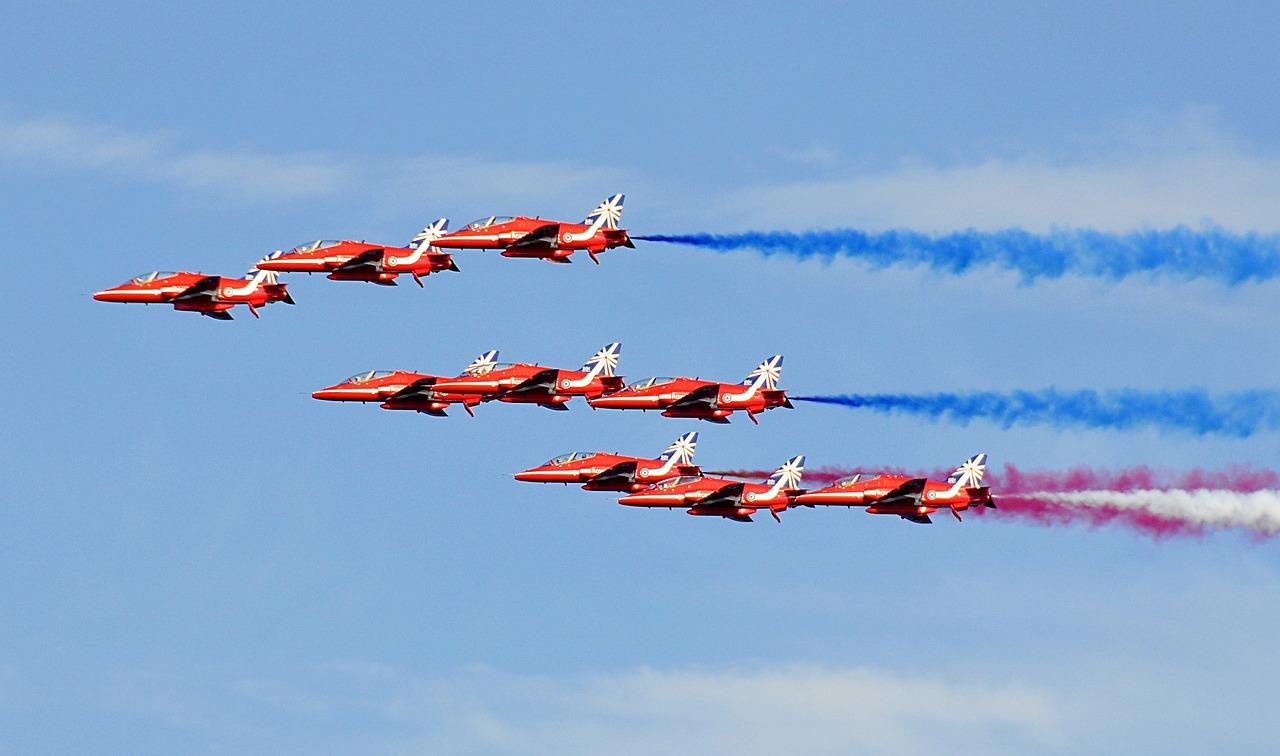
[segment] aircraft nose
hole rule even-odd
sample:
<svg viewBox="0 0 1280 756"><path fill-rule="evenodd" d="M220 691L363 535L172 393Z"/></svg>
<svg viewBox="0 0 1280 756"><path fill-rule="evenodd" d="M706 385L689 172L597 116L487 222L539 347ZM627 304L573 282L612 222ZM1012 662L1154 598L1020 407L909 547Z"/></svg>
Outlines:
<svg viewBox="0 0 1280 756"><path fill-rule="evenodd" d="M313 399L322 400L339 400L342 398L340 390L343 384L339 384L314 391L311 395Z"/></svg>
<svg viewBox="0 0 1280 756"><path fill-rule="evenodd" d="M114 301L118 298L118 294L116 288L108 288L110 289L101 290L96 292L92 295L94 300L101 301Z"/></svg>
<svg viewBox="0 0 1280 756"><path fill-rule="evenodd" d="M514 474L514 479L518 481L531 482L537 482L541 479L537 474L539 468L531 468Z"/></svg>

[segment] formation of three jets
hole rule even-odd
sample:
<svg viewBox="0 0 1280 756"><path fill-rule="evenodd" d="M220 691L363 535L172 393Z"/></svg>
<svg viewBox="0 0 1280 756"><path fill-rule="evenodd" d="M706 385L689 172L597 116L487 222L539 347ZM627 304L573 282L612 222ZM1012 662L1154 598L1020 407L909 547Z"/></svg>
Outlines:
<svg viewBox="0 0 1280 756"><path fill-rule="evenodd" d="M959 520L961 512L975 506L996 507L988 488L981 484L986 469L986 454L975 455L956 468L945 482L897 474L856 474L814 491L800 488L805 458L801 455L789 459L761 484L704 474L693 462L698 433L683 434L657 458L649 459L599 451L566 453L514 475L516 480L529 482L579 484L586 490L624 493L617 503L628 506L656 508L682 508L692 516L714 516L742 522L752 521L752 516L764 509L778 522L782 511L796 507L837 506L864 507L868 513L896 515L907 521L923 524L931 523L930 514L944 508Z"/></svg>
<svg viewBox="0 0 1280 756"><path fill-rule="evenodd" d="M504 257L543 259L555 263L568 263L575 252L584 251L598 264L598 254L614 247L635 248L626 230L619 228L625 195L615 194L601 202L581 223L561 222L526 216L488 216L452 233L447 232L447 219L441 218L423 229L406 246L384 245L352 240L317 240L266 256L243 278L210 276L194 272L155 271L93 294L98 301L173 305L175 310L192 311L220 320L230 320L233 306L244 304L256 318L260 307L276 301L295 303L275 276L283 272L325 273L330 280L367 282L392 287L400 275L408 275L422 287L422 278L438 271L459 271L448 249L499 249Z"/></svg>
<svg viewBox="0 0 1280 756"><path fill-rule="evenodd" d="M334 401L378 402L383 409L410 410L442 417L449 406L456 404L472 415L474 406L491 401L532 404L555 410L565 410L573 397L584 397L593 408L655 410L667 417L695 418L724 424L735 411L745 412L754 423L758 413L776 407L792 408L784 390L777 388L783 362L781 354L769 357L739 383L728 384L687 377L654 377L625 386L617 371L622 345L616 341L601 348L577 371L526 363L497 363L497 349L482 353L457 376L449 377L406 371L369 370L312 393L313 398Z"/></svg>

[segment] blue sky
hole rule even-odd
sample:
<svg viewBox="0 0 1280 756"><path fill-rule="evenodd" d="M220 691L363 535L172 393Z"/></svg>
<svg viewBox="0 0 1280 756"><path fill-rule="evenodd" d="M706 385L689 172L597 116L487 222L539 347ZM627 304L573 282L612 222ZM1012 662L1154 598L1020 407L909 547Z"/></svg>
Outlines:
<svg viewBox="0 0 1280 756"><path fill-rule="evenodd" d="M623 374L689 373L735 380L772 352L787 354L782 385L800 393L1033 388L1272 388L1280 381L1277 285L1067 278L1030 285L994 269L960 277L648 245L569 266L460 254L462 272L391 290L304 277L290 283L298 304L226 324L160 309L96 304L88 293L157 267L237 274L267 251L323 236L405 241L430 220L518 212L577 219L609 192L627 191L626 225L636 233L836 226L921 229L1084 226L1114 230L1213 221L1235 230L1280 231L1276 10L1264 6L927 4L892 10L812 5L470 5L464 11L395 3L345 12L303 4L221 4L215 9L65 3L8 8L0 73L0 197L11 249L0 305L5 320L0 489L0 752L464 753L665 752L948 753L1272 752L1266 704L1280 689L1270 642L1280 627L1276 546L1228 534L1158 544L1121 530L1044 529L994 519L921 528L856 512L800 511L749 526L617 507L607 495L513 483L509 473L578 447L654 454L693 424L650 416L498 406L441 420L311 401L307 392L365 368L455 371L482 350L573 367L609 340L623 341ZM797 452L814 464L944 467L980 450L1026 467L1280 465L1273 432L1247 439L951 425L805 406L702 431L698 460L709 466L773 467Z"/></svg>

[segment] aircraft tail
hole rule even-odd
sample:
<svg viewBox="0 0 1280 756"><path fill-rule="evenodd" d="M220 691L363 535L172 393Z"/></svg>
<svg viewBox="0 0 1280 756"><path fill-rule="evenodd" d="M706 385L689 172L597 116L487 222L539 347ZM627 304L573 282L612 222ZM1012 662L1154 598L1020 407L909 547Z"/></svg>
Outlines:
<svg viewBox="0 0 1280 756"><path fill-rule="evenodd" d="M465 368L464 373L472 375L479 375L488 373L496 366L497 358L500 350L493 349L485 352L478 356Z"/></svg>
<svg viewBox="0 0 1280 756"><path fill-rule="evenodd" d="M783 355L774 355L765 360L745 377L742 383L753 391L761 389L772 390L776 389L779 380L784 359Z"/></svg>
<svg viewBox="0 0 1280 756"><path fill-rule="evenodd" d="M605 199L590 212L583 222L597 229L602 227L612 230L617 230L621 219L625 194L615 194Z"/></svg>
<svg viewBox="0 0 1280 756"><path fill-rule="evenodd" d="M665 449L658 459L664 461L671 461L675 464L684 465L690 465L696 450L698 432L690 432L681 436Z"/></svg>
<svg viewBox="0 0 1280 756"><path fill-rule="evenodd" d="M253 282L255 287L261 285L274 285L278 283L277 273L274 271L267 271L261 270L258 266L280 257L285 253L281 250L277 250L265 256L255 264L255 266L245 273L245 278Z"/></svg>
<svg viewBox="0 0 1280 756"><path fill-rule="evenodd" d="M981 487L981 482L985 474L987 453L978 453L968 459L951 473L947 481L952 487L948 493L954 494L963 489L975 489Z"/></svg>
<svg viewBox="0 0 1280 756"><path fill-rule="evenodd" d="M592 377L599 375L606 377L613 377L619 361L621 350L621 342L613 342L603 347L597 352L582 366L582 370Z"/></svg>
<svg viewBox="0 0 1280 756"><path fill-rule="evenodd" d="M433 241L445 235L447 231L448 222L448 218L440 218L435 221L413 237L409 244L409 248L417 249L425 245L428 248Z"/></svg>
<svg viewBox="0 0 1280 756"><path fill-rule="evenodd" d="M765 483L771 487L770 496L782 490L799 489L804 468L805 455L797 455L786 462L773 473Z"/></svg>

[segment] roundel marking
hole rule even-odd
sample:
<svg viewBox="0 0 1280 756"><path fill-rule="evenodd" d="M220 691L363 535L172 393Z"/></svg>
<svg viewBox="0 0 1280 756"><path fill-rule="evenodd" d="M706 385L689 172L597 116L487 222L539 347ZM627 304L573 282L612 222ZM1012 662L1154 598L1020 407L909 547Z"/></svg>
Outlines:
<svg viewBox="0 0 1280 756"><path fill-rule="evenodd" d="M567 243L573 241L575 237L573 233L567 232L561 235L562 241Z"/></svg>
<svg viewBox="0 0 1280 756"><path fill-rule="evenodd" d="M646 478L650 476L650 470L646 468L641 469L639 473L640 477Z"/></svg>
<svg viewBox="0 0 1280 756"><path fill-rule="evenodd" d="M755 501L758 495L754 492L749 492L746 497L748 501Z"/></svg>
<svg viewBox="0 0 1280 756"><path fill-rule="evenodd" d="M399 263L399 258L395 256L388 257L388 264L393 267Z"/></svg>
<svg viewBox="0 0 1280 756"><path fill-rule="evenodd" d="M565 378L561 380L560 384L562 388L570 388L571 380Z"/></svg>
<svg viewBox="0 0 1280 756"><path fill-rule="evenodd" d="M925 495L928 499L932 500L936 498L937 492L935 491L930 491Z"/></svg>
<svg viewBox="0 0 1280 756"><path fill-rule="evenodd" d="M224 296L228 297L232 296L232 289L229 287L224 287L222 291Z"/></svg>
<svg viewBox="0 0 1280 756"><path fill-rule="evenodd" d="M724 393L721 397L721 401L727 403L732 401L732 396L728 393Z"/></svg>

